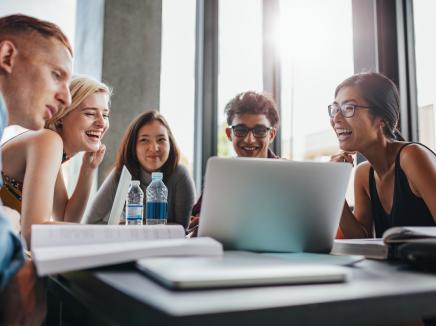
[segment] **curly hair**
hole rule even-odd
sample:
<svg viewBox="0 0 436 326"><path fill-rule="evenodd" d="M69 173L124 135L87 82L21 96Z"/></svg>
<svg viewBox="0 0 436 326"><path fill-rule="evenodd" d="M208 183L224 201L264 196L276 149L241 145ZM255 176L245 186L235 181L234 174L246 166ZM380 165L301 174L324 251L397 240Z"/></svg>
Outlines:
<svg viewBox="0 0 436 326"><path fill-rule="evenodd" d="M264 114L271 124L271 126L277 128L279 121L279 116L276 103L269 94L252 91L247 91L238 94L228 102L226 106L224 111L227 117L227 121L228 125L231 125L236 114L239 116L245 114Z"/></svg>

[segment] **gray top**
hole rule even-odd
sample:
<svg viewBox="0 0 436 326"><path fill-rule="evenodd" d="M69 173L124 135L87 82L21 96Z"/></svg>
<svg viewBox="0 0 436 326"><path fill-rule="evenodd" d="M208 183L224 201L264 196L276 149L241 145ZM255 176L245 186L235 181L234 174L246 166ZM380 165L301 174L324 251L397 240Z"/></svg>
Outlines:
<svg viewBox="0 0 436 326"><path fill-rule="evenodd" d="M184 166L179 164L169 179L166 183L168 190L168 222L181 224L185 227L187 226L191 210L194 203L195 195L195 190L193 181L187 170ZM104 224L108 222L109 217L118 184L118 180L115 176L115 170L112 170L98 191L85 215L85 223L92 224ZM144 208L146 203L145 193L147 187L151 181L151 174L142 169L140 172L140 186L144 193Z"/></svg>

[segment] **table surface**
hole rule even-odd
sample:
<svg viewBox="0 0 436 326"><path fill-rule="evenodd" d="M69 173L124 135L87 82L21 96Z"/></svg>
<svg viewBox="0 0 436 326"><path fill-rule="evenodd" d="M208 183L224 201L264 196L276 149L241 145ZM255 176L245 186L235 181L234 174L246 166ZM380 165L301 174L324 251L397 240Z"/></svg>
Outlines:
<svg viewBox="0 0 436 326"><path fill-rule="evenodd" d="M349 267L350 276L347 282L340 283L267 286L181 291L174 291L161 286L138 271L131 265L114 268L84 271L65 274L51 278L52 288L67 292L84 306L90 307L94 313L117 323L128 324L140 324L145 321L158 324L169 324L176 321L181 325L237 323L250 323L256 325L274 322L274 324L304 323L309 324L361 325L402 320L409 320L436 317L436 274L414 271L401 264L385 261L363 260ZM240 252L225 252L226 257L243 258L247 255L265 255ZM301 259L295 259L290 255L279 258L288 263L301 263ZM341 258L337 258L336 264L341 262ZM320 263L317 258L315 264Z"/></svg>

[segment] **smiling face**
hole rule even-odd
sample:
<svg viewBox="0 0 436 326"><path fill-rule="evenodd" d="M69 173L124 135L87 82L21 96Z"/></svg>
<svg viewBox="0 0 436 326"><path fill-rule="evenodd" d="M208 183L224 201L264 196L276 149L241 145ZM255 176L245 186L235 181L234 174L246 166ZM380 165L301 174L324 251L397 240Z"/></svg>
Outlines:
<svg viewBox="0 0 436 326"><path fill-rule="evenodd" d="M245 137L237 137L230 128L226 128L226 134L228 138L232 143L235 151L238 157L247 157L268 158L268 147L274 139L276 134L276 129L274 128L267 132L266 138L258 138L254 137L253 132L249 132ZM264 114L243 114L241 115L237 115L233 118L232 125L244 125L248 128L252 128L259 126L271 127L271 123Z"/></svg>
<svg viewBox="0 0 436 326"><path fill-rule="evenodd" d="M2 87L9 113L10 124L18 124L29 129L35 130L40 129L44 126L46 120L50 119L61 107L69 106L71 102L71 95L68 87L71 78L72 60L71 54L61 42L54 38L45 38L36 34L31 37L18 41L15 48L17 52L9 67L2 64L2 70L7 72L5 81ZM14 45L6 42L1 46L11 46L11 50Z"/></svg>
<svg viewBox="0 0 436 326"><path fill-rule="evenodd" d="M353 117L345 118L340 111L337 113L329 120L338 138L340 149L346 151L357 151L361 152L371 143L375 141L380 137L383 137L383 132L381 127L382 121L379 117L375 117L370 113L368 109L356 107ZM352 104L362 106L368 106L368 104L362 97L357 87L347 86L340 89L336 96L334 104L336 104L340 106L344 104Z"/></svg>
<svg viewBox="0 0 436 326"><path fill-rule="evenodd" d="M150 123L143 125L139 130L137 135L136 150L136 154L139 162L143 169L149 173L157 171L163 166L168 159L170 152L170 143L167 129L159 121L155 120Z"/></svg>
<svg viewBox="0 0 436 326"><path fill-rule="evenodd" d="M74 110L69 113L63 118L59 120L62 125L59 132L64 142L64 147L68 155L83 151L92 152L97 151L100 147L102 138L109 126L109 109L108 104L109 96L103 92L98 92L86 97L80 105Z"/></svg>

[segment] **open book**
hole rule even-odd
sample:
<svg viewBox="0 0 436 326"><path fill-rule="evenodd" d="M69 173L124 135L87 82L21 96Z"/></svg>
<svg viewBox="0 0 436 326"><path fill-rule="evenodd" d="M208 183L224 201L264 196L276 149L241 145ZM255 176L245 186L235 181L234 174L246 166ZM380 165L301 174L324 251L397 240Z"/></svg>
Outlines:
<svg viewBox="0 0 436 326"><path fill-rule="evenodd" d="M397 258L397 249L400 244L420 241L423 239L436 239L436 227L394 227L385 231L382 238L372 239L351 239L335 240L330 254L341 255L362 255L368 258L377 259L393 259Z"/></svg>
<svg viewBox="0 0 436 326"><path fill-rule="evenodd" d="M145 225L141 226L133 225L129 226L117 225L32 225L31 249L32 255L38 275L40 276L127 262L146 257L169 256L221 256L223 252L222 246L219 242L207 237L191 239L186 239L183 227L179 225Z"/></svg>

